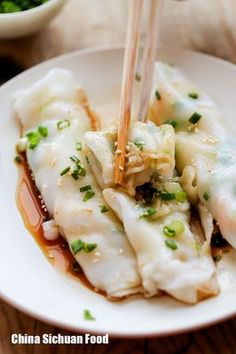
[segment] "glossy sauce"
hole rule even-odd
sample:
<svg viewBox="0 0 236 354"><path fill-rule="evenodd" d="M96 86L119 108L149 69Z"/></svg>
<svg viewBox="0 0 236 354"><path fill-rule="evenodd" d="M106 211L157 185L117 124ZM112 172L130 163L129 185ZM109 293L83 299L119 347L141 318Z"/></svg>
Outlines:
<svg viewBox="0 0 236 354"><path fill-rule="evenodd" d="M49 241L44 238L42 224L45 221L51 219L45 207L41 196L33 180L31 172L28 166L25 154L21 154L22 161L19 165L19 179L16 194L16 198L17 204L22 216L25 226L40 247L47 258L57 269L63 273L80 279L84 284L90 288L92 288L83 273L81 268L72 255L69 249L67 242L61 237L54 241Z"/></svg>

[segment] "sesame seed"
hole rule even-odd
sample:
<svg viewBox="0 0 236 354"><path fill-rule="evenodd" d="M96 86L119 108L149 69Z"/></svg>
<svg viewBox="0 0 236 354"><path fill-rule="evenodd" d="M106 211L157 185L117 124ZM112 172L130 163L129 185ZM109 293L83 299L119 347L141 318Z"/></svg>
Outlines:
<svg viewBox="0 0 236 354"><path fill-rule="evenodd" d="M56 158L52 160L50 165L52 166L50 167L54 167L56 163Z"/></svg>

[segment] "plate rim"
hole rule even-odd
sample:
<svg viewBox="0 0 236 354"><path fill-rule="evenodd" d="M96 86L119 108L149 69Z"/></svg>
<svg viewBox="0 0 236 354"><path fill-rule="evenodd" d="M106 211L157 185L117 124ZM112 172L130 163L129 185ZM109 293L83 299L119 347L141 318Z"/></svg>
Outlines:
<svg viewBox="0 0 236 354"><path fill-rule="evenodd" d="M97 330L93 329L88 326L80 325L78 326L66 324L59 320L54 319L38 313L37 310L33 310L22 304L11 299L7 294L3 294L0 289L0 298L8 304L25 314L34 318L35 319L63 329L77 333L89 333L99 335L106 333L108 333L111 338L127 338L134 339L146 337L146 338L163 337L191 332L225 321L235 316L236 316L236 309L216 318L209 320L205 320L201 323L195 324L182 328L170 330L155 330L146 332L143 330L143 334L134 332L127 333L110 330L103 331L105 329ZM124 49L124 45L118 44L120 45L105 45L82 49L77 50L54 57L37 64L19 74L10 80L9 80L0 87L0 93L15 82L31 72L44 67L51 63L69 59L74 57L81 56L98 52L114 51L115 50L119 51ZM179 48L172 48L170 49L163 46L158 49L162 52L169 53L184 53L213 61L222 65L235 69L236 65L221 58L215 57L211 55L192 50Z"/></svg>

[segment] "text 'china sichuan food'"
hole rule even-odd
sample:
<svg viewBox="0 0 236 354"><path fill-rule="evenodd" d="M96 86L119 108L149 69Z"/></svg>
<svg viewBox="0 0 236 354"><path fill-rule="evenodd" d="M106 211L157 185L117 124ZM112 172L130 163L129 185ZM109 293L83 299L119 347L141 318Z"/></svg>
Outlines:
<svg viewBox="0 0 236 354"><path fill-rule="evenodd" d="M114 181L114 169L116 156L119 152L117 145L118 125L112 121L109 127L109 114L102 119L89 107L86 95L67 70L54 69L43 78L25 90L17 93L14 108L22 128L22 136L17 143L18 156L16 160L24 171L28 171L29 184L36 195L42 213L38 223L38 229L53 257L60 242L62 249L58 252L65 262L65 251L76 272L82 272L93 289L102 292L110 299L118 299L133 294L141 294L148 298L165 293L180 301L191 304L219 293L216 268L225 252L236 247L236 210L234 181L236 177L236 149L224 129L221 115L217 107L207 95L192 84L182 72L173 66L161 63L155 63L152 93L146 122L133 120L130 127L125 159L124 183L119 187ZM20 184L17 194L23 192ZM106 120L106 127L101 126Z"/></svg>

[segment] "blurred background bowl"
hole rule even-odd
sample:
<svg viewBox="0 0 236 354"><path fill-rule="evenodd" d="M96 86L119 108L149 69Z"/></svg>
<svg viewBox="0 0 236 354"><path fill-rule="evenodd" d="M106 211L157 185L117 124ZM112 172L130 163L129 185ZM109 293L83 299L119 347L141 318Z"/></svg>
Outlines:
<svg viewBox="0 0 236 354"><path fill-rule="evenodd" d="M40 30L46 26L48 22L52 20L58 13L66 2L68 0L49 0L49 1L41 5L29 10L19 12L9 13L0 13L0 39L11 39L26 36L36 32Z"/></svg>

